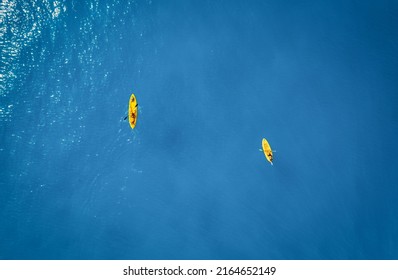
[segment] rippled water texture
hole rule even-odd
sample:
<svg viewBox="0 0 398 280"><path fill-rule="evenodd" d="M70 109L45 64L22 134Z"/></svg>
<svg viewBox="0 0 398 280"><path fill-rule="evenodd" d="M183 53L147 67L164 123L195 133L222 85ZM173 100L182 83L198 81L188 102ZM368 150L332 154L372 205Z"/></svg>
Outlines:
<svg viewBox="0 0 398 280"><path fill-rule="evenodd" d="M398 113L398 32L397 25L398 5L393 1L206 1L134 1L130 0L42 1L0 0L0 259L398 259L398 252ZM139 106L137 126L133 131L125 120L129 97L134 91ZM259 150L263 136L267 138L275 152L272 167Z"/></svg>

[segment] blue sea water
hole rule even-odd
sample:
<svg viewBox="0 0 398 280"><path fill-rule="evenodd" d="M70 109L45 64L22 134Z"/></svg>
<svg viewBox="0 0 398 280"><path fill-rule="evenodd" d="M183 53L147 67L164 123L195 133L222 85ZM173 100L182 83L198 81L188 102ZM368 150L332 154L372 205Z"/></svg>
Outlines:
<svg viewBox="0 0 398 280"><path fill-rule="evenodd" d="M214 1L102 0L70 1L36 0L30 1L2 0L0 6L0 259L398 259L398 2L339 0L313 1ZM133 131L124 120L131 92L136 94L139 105L138 123ZM263 136L267 138L275 152L273 167L259 150Z"/></svg>

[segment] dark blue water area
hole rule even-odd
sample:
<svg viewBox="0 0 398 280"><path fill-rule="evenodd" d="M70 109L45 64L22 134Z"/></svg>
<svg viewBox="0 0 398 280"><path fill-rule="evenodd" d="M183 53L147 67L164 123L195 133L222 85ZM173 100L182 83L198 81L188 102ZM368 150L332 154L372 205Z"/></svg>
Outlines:
<svg viewBox="0 0 398 280"><path fill-rule="evenodd" d="M122 1L107 0L65 1L9 1L1 3L0 151L0 259L398 259L398 3L394 1ZM137 126L133 131L124 120L131 92L136 94L139 106ZM267 138L275 152L273 167L268 163L260 150L263 137Z"/></svg>

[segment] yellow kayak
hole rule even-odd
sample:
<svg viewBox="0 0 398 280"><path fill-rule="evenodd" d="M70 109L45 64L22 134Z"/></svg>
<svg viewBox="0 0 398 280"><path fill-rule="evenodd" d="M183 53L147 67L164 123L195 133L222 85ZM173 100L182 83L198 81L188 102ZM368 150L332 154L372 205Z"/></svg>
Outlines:
<svg viewBox="0 0 398 280"><path fill-rule="evenodd" d="M273 162L273 153L271 148L268 142L264 137L262 140L262 149L266 158L271 164L272 165L273 165L272 160Z"/></svg>
<svg viewBox="0 0 398 280"><path fill-rule="evenodd" d="M136 98L134 94L131 94L131 96L129 102L129 106L128 115L130 127L131 127L133 130L136 125L138 112L138 104Z"/></svg>

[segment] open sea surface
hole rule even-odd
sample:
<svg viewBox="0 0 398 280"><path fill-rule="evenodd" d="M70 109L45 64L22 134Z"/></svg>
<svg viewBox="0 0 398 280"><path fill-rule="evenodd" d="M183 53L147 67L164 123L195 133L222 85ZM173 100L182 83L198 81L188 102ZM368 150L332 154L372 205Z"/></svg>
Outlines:
<svg viewBox="0 0 398 280"><path fill-rule="evenodd" d="M0 0L0 259L398 259L398 2L385 0L266 1L102 0ZM132 131L125 119L130 94L134 92L139 103L137 127ZM266 137L275 151L273 167L268 163L260 150L262 137Z"/></svg>

